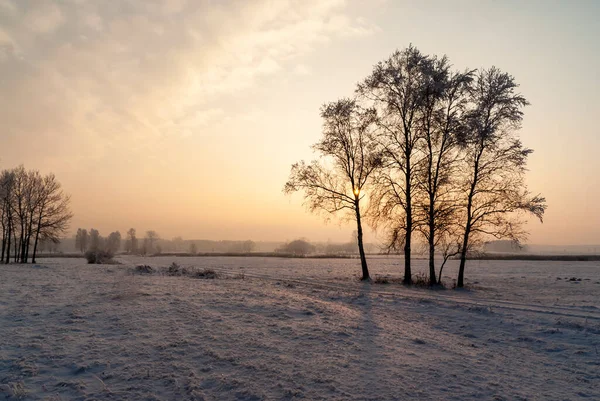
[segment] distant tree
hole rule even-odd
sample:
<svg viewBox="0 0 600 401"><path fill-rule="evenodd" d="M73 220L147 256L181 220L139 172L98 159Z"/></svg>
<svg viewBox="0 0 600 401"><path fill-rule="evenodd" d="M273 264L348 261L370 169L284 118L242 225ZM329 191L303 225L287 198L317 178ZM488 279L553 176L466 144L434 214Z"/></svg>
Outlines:
<svg viewBox="0 0 600 401"><path fill-rule="evenodd" d="M282 253L287 253L298 256L305 256L315 251L315 246L313 245L305 239L298 239L285 244L278 251Z"/></svg>
<svg viewBox="0 0 600 401"><path fill-rule="evenodd" d="M127 232L127 237L125 246L125 250L127 253L134 254L138 252L138 241L136 235L136 231L134 228L130 228Z"/></svg>
<svg viewBox="0 0 600 401"><path fill-rule="evenodd" d="M154 244L159 238L159 236L156 231L152 230L148 230L147 232L146 230L146 235L145 240L147 240L147 247L146 251L150 253L154 252Z"/></svg>
<svg viewBox="0 0 600 401"><path fill-rule="evenodd" d="M89 249L93 251L101 250L102 246L102 239L98 230L91 228L89 234L89 238L90 244Z"/></svg>
<svg viewBox="0 0 600 401"><path fill-rule="evenodd" d="M253 251L255 249L256 245L254 242L255 241L248 240L243 242L242 242L241 246L242 250L242 253L249 253Z"/></svg>
<svg viewBox="0 0 600 401"><path fill-rule="evenodd" d="M306 164L302 161L293 165L289 179L284 188L284 192L288 194L298 191L304 192L305 203L312 212L323 211L328 214L336 214L340 212L347 212L342 218L354 220L357 226L357 237L362 269L362 280L370 279L363 243L363 230L361 209L363 200L366 194L365 188L369 185L371 175L381 164L381 158L370 135L373 128L375 115L374 111L361 109L354 99L342 99L322 106L321 115L323 122L323 135L320 141L313 145L313 149L320 155L321 160Z"/></svg>
<svg viewBox="0 0 600 401"><path fill-rule="evenodd" d="M193 255L197 254L197 247L194 241L190 244L189 253Z"/></svg>
<svg viewBox="0 0 600 401"><path fill-rule="evenodd" d="M523 115L522 109L528 104L527 100L516 91L518 86L512 76L493 67L478 72L471 95L472 108L467 117L468 132L465 149L465 161L463 167L466 198L464 213L464 227L457 287L464 287L464 273L468 251L473 243L481 236L489 236L499 239L506 238L518 241L526 235L522 228L523 223L519 218L520 212L529 213L542 220L546 207L546 199L539 195L533 196L528 192L524 179L527 158L533 150L525 148L515 134L520 127Z"/></svg>
<svg viewBox="0 0 600 401"><path fill-rule="evenodd" d="M182 237L181 236L177 236L172 239L173 248L175 252L179 252L184 250L184 241Z"/></svg>
<svg viewBox="0 0 600 401"><path fill-rule="evenodd" d="M81 253L85 253L87 250L89 240L89 236L87 231L86 229L78 228L77 235L76 233L75 243L76 249L80 251Z"/></svg>
<svg viewBox="0 0 600 401"><path fill-rule="evenodd" d="M121 235L119 231L117 231L109 234L106 241L106 249L110 254L114 254L119 251L121 242Z"/></svg>
<svg viewBox="0 0 600 401"><path fill-rule="evenodd" d="M148 238L144 238L142 244L142 245L138 250L140 255L145 256L148 254L150 246L149 247L149 242Z"/></svg>

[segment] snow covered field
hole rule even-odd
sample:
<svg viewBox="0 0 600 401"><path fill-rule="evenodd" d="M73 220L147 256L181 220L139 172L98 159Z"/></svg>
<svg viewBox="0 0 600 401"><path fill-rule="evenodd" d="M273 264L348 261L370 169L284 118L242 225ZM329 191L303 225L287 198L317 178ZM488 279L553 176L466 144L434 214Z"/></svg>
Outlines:
<svg viewBox="0 0 600 401"><path fill-rule="evenodd" d="M600 262L472 261L466 269L469 291L408 289L396 284L365 284L357 281L358 260L338 260L216 257L212 258L122 257L122 265L87 265L83 259L45 259L38 266L24 265L0 266L0 399L73 400L260 400L264 399L399 400L600 400ZM182 266L209 267L222 274L217 280L131 273L139 263L163 268L175 261ZM399 277L404 262L398 258L369 259L373 276ZM452 261L443 274L449 287L456 274L456 264ZM425 261L415 261L418 271L425 269Z"/></svg>

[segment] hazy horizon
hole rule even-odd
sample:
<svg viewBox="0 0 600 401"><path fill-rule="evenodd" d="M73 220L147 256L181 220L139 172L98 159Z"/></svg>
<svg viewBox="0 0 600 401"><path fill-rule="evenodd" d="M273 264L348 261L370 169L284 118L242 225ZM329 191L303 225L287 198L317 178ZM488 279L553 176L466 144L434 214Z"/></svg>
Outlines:
<svg viewBox="0 0 600 401"><path fill-rule="evenodd" d="M520 135L525 146L535 150L528 162L527 182L532 193L542 193L549 202L543 225L533 220L527 228L531 234L527 243L539 245L600 245L600 190L598 185L600 139L594 111L600 110L600 45L595 41L600 35L600 2L491 1L431 2L415 5L410 2L377 0L370 2L345 0L192 2L183 0L101 2L78 0L61 2L0 0L0 118L4 125L0 140L0 170L24 164L25 168L54 173L72 198L71 234L79 228L97 228L103 235L135 227L140 238L146 230L156 230L164 239L179 236L188 239L282 241L305 237L313 241L348 242L354 229L353 224L324 223L322 216L312 215L302 206L300 194L289 197L281 193L292 163L313 158L310 147L321 135L320 105L354 93L355 84L369 74L374 64L411 43L427 54L447 55L457 69L496 66L516 77L520 91L529 101ZM379 242L370 231L364 241Z"/></svg>

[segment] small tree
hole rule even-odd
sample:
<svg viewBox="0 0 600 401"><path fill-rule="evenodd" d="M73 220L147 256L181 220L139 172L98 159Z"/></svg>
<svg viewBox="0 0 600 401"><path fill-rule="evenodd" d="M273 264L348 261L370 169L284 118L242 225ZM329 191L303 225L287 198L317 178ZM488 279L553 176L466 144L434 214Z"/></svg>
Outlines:
<svg viewBox="0 0 600 401"><path fill-rule="evenodd" d="M190 254L195 255L196 255L198 251L197 252L197 247L194 241L190 245L189 252Z"/></svg>
<svg viewBox="0 0 600 401"><path fill-rule="evenodd" d="M353 99L342 99L325 105L321 108L321 115L324 121L323 138L312 147L321 156L321 160L306 165L303 161L292 166L290 177L284 188L284 192L288 194L298 191L303 191L306 204L312 212L323 211L330 215L340 212L349 212L342 217L356 221L357 228L357 237L362 269L362 280L369 280L369 273L363 243L363 232L361 208L371 176L381 164L381 157L370 137L375 115L373 110L362 110Z"/></svg>

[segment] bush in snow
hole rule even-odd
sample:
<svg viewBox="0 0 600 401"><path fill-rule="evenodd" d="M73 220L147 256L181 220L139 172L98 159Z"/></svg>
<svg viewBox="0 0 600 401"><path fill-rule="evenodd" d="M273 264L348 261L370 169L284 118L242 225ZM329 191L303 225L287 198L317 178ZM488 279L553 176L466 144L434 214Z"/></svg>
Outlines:
<svg viewBox="0 0 600 401"><path fill-rule="evenodd" d="M85 257L89 264L110 264L114 263L113 256L114 256L112 252L103 250L90 250L85 253Z"/></svg>

